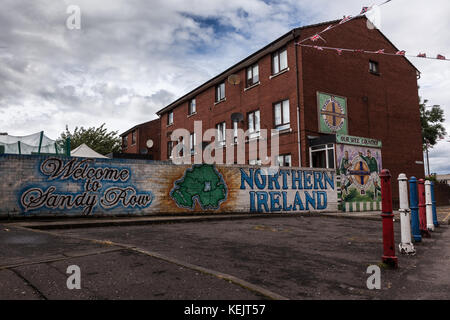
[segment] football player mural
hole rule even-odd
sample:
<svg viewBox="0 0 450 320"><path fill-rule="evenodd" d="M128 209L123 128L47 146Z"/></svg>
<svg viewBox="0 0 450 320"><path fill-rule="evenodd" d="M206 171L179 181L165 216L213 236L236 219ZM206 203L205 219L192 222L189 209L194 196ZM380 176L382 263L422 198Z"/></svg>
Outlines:
<svg viewBox="0 0 450 320"><path fill-rule="evenodd" d="M345 202L376 202L381 200L381 191L379 174L381 170L381 142L377 142L376 148L373 144L368 144L364 138L357 138L360 140L353 140L353 143L349 144L338 143L336 146L338 169L338 173L341 177L342 200Z"/></svg>

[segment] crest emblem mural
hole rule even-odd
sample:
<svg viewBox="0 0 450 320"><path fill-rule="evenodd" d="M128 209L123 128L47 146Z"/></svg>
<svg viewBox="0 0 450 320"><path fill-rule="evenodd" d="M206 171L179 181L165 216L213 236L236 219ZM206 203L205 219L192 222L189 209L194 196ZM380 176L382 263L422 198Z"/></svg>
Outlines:
<svg viewBox="0 0 450 320"><path fill-rule="evenodd" d="M318 102L319 122L319 128L320 132L327 133L334 133L347 134L347 111L346 100L345 98L327 94L318 92L317 95Z"/></svg>

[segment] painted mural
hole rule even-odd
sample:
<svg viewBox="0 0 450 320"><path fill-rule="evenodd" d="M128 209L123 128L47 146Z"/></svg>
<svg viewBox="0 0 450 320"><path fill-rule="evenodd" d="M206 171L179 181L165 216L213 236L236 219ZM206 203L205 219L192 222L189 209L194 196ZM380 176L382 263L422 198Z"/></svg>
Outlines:
<svg viewBox="0 0 450 320"><path fill-rule="evenodd" d="M347 98L319 92L317 92L318 117L319 125L319 131L323 133L334 134L347 134L348 130L347 117Z"/></svg>
<svg viewBox="0 0 450 320"><path fill-rule="evenodd" d="M48 182L43 186L34 186L25 188L20 197L20 204L25 213L40 209L73 211L80 211L83 215L91 215L98 206L108 210L116 207L125 208L143 208L147 207L151 204L153 197L151 191L144 192L140 193L132 186L127 183L131 176L131 171L127 168L104 166L100 167L94 165L92 159L84 159L74 158L68 161L58 158L52 158L42 161L39 170L42 175L46 177ZM60 182L67 180L81 187L78 192L68 192Z"/></svg>
<svg viewBox="0 0 450 320"><path fill-rule="evenodd" d="M275 213L279 212L288 213L311 211L337 211L336 175L334 170L305 168L281 167L270 170L261 166L217 165L204 164L196 165L176 165L165 162L117 159L87 159L83 158L10 155L0 155L0 216L29 215L49 216L106 215L145 215L160 214L248 212Z"/></svg>
<svg viewBox="0 0 450 320"><path fill-rule="evenodd" d="M342 191L342 200L346 202L357 202L364 203L377 202L381 200L381 193L379 173L382 167L381 149L361 145L337 144L336 149L338 167L337 172L340 176L340 187Z"/></svg>

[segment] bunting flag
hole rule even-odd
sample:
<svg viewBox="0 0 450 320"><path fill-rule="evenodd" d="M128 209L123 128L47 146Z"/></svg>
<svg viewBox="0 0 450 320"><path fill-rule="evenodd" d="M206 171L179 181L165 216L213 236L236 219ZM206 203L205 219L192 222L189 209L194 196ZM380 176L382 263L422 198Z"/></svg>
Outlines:
<svg viewBox="0 0 450 320"><path fill-rule="evenodd" d="M374 5L370 5L372 6L362 8L361 12L354 17L350 16L344 16L344 17L339 23L334 25L330 25L325 29L317 34L315 36L306 38L298 42L300 44L308 40L317 41L315 40L321 39L326 42L322 37L318 38L313 38L317 35L319 35L337 27L353 19L361 16L365 14L372 9ZM389 0L377 5L381 6L393 0Z"/></svg>
<svg viewBox="0 0 450 320"><path fill-rule="evenodd" d="M297 45L307 47L311 47L320 51L323 51L324 49L336 51L340 56L344 51L356 53L376 54L396 56L413 57L450 61L450 59L446 59L446 57L438 53L437 58L427 57L425 53L419 53L417 56L407 55L405 50L401 50L394 53L386 53L384 48L377 51L372 51L360 49L348 49L328 47L306 45L302 43L310 39L313 42L320 40L327 41L320 35L339 26L353 19L361 16L365 14L372 9L374 5L369 6L364 6L358 15L354 17L350 16L344 16L342 20L338 24L330 25L325 29L294 44ZM378 5L379 7L388 3L393 0L387 0Z"/></svg>
<svg viewBox="0 0 450 320"><path fill-rule="evenodd" d="M347 18L345 15L344 18L338 23L341 24L342 24L352 19L352 17L351 16L347 16Z"/></svg>
<svg viewBox="0 0 450 320"><path fill-rule="evenodd" d="M310 36L310 40L314 42L320 39L320 40L324 40L322 41L327 42L318 34L313 35L311 38Z"/></svg>
<svg viewBox="0 0 450 320"><path fill-rule="evenodd" d="M327 28L320 32L321 33L323 33L333 28L333 25L329 25Z"/></svg>
<svg viewBox="0 0 450 320"><path fill-rule="evenodd" d="M362 15L366 13L371 10L372 7L363 7L360 13L360 15Z"/></svg>
<svg viewBox="0 0 450 320"><path fill-rule="evenodd" d="M420 53L417 55L406 55L406 51L403 50L392 53L385 52L385 49L381 49L377 51L373 51L361 49L352 49L332 47L320 46L315 46L297 43L295 44L304 47L308 47L316 49L320 51L328 50L332 50L336 52L340 55L344 52L358 53L369 54L376 54L393 56L414 57L425 58L430 59L450 61L450 59L447 59L444 55L438 54L436 58L427 57L425 53Z"/></svg>

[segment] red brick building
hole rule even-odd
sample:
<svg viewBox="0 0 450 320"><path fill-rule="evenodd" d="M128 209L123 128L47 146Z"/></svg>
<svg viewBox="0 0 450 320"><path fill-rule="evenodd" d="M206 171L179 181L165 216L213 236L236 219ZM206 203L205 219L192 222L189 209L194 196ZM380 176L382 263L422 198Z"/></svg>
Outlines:
<svg viewBox="0 0 450 320"><path fill-rule="evenodd" d="M202 121L203 132L210 128L233 128L231 117L232 113L242 113L244 120L237 123L241 129L279 129L280 154L285 156L282 160L285 165L309 167L314 165L310 160L311 146L322 140L324 145L333 141L328 134L322 133L319 127L318 95L323 92L346 100L346 115L347 135L366 137L382 140L382 166L389 169L395 179L402 171L409 176L424 177L417 79L421 74L405 57L359 53L342 53L299 46L294 43L311 36L339 20L294 29L157 112L161 119L161 159L166 161L171 147L170 136L176 128L184 128L194 133L194 121ZM367 28L367 18L361 16L323 34L327 47L333 47L376 51L382 49L386 52L398 52L397 48L378 30ZM229 75L237 75L241 83L232 85ZM335 167L334 156L329 162L329 167ZM394 192L397 184L393 179ZM308 41L304 44L318 44Z"/></svg>
<svg viewBox="0 0 450 320"><path fill-rule="evenodd" d="M139 154L144 155L148 158L154 160L161 160L160 141L161 128L161 124L160 119L156 119L135 126L120 135L122 139L122 152L128 154Z"/></svg>

